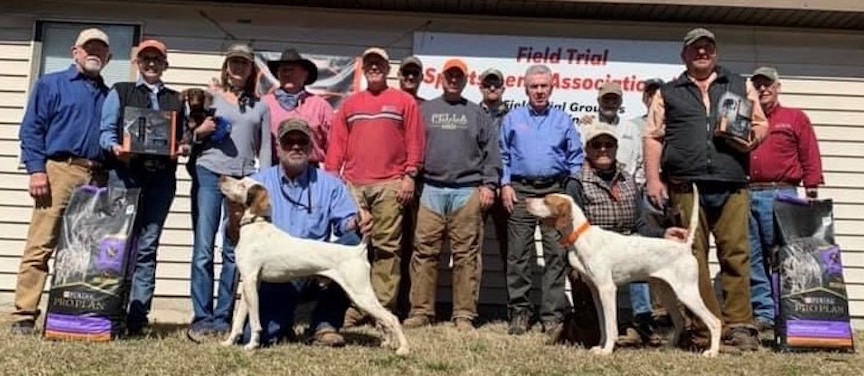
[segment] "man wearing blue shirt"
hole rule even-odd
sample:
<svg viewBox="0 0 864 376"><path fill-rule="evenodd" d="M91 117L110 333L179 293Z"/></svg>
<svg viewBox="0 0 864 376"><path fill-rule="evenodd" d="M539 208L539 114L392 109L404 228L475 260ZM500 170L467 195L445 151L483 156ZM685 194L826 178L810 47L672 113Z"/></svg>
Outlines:
<svg viewBox="0 0 864 376"><path fill-rule="evenodd" d="M561 193L568 180L579 176L584 159L580 136L567 112L551 107L552 71L545 65L535 65L528 68L524 80L530 106L515 108L507 114L502 123L500 138L500 149L503 165L501 200L509 214L508 223L507 285L510 322L508 333L512 335L522 335L530 328L531 308L529 295L532 285L532 271L531 264L535 250L534 233L538 219L526 211L524 199L544 196L550 193ZM564 314L569 304L564 291L565 277L565 251L559 244L560 235L556 230L543 228L542 240L545 269L542 279L542 296L539 315L546 332L554 338L560 330Z"/></svg>
<svg viewBox="0 0 864 376"><path fill-rule="evenodd" d="M151 307L155 288L157 249L162 230L176 192L176 160L168 156L134 155L124 152L120 146L125 108L142 108L160 111L182 112L182 103L178 92L166 87L161 80L162 73L168 68L167 49L164 43L153 39L142 41L138 46L138 51L134 60L141 77L135 82L123 82L115 84L106 98L103 107L99 143L103 150L112 156L105 159L109 170L109 186L127 189L140 189L139 206L133 231L137 239L134 252L137 258L132 281L127 322L128 335L141 335L148 322L147 316ZM177 129L178 139L181 132Z"/></svg>
<svg viewBox="0 0 864 376"><path fill-rule="evenodd" d="M347 187L340 179L308 164L312 149L312 131L304 119L292 118L281 123L278 129L279 151L279 164L261 171L251 177L265 186L270 195L272 223L279 229L295 237L329 242L333 237L337 237L336 244L358 245L361 240L357 233L368 234L371 229L371 216L364 212L359 212L357 205ZM262 343L271 344L293 337L294 310L300 301L318 300L311 316L311 344L336 347L345 345L344 339L338 332L342 325L344 316L350 302L342 288L334 283L321 283L320 279L308 278L285 283L261 283L259 287L259 305L262 328ZM248 341L250 331L248 321L244 333L244 342Z"/></svg>
<svg viewBox="0 0 864 376"><path fill-rule="evenodd" d="M81 31L72 49L73 63L67 70L46 74L35 83L19 133L23 162L29 175L29 192L35 203L18 274L12 332L18 334L32 334L39 311L38 307L48 273L48 262L57 243L63 212L75 188L81 185L93 182L104 183L104 174L101 169L102 153L99 147L99 123L103 102L108 91L99 73L111 58L108 36L100 29L92 28Z"/></svg>

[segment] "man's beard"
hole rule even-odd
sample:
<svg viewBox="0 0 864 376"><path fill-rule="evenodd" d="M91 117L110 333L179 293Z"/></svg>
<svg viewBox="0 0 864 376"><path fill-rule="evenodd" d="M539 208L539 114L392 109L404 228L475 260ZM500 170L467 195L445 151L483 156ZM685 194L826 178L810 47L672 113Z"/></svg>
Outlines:
<svg viewBox="0 0 864 376"><path fill-rule="evenodd" d="M308 165L308 158L295 158L283 157L281 162L282 166L285 171L296 172L304 170Z"/></svg>
<svg viewBox="0 0 864 376"><path fill-rule="evenodd" d="M88 56L81 65L82 70L86 73L94 74L95 75L100 73L102 69L103 65L101 59L94 57Z"/></svg>

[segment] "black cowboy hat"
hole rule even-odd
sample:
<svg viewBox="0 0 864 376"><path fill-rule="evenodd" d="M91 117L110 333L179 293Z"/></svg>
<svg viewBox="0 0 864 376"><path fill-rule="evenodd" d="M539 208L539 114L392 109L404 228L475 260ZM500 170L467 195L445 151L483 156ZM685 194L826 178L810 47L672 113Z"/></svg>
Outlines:
<svg viewBox="0 0 864 376"><path fill-rule="evenodd" d="M311 61L302 57L296 49L290 48L283 51L279 59L267 62L267 65L272 74L278 78L278 69L280 65L287 63L299 64L301 66L308 72L308 75L304 85L309 85L313 83L317 80L318 72L317 66Z"/></svg>

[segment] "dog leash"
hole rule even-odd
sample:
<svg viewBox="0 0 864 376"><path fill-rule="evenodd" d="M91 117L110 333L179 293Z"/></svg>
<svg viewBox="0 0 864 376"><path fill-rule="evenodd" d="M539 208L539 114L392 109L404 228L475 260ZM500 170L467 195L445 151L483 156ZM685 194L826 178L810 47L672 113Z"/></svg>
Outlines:
<svg viewBox="0 0 864 376"><path fill-rule="evenodd" d="M592 225L587 221L581 225L574 231L569 234L561 240L560 244L564 246L572 246Z"/></svg>

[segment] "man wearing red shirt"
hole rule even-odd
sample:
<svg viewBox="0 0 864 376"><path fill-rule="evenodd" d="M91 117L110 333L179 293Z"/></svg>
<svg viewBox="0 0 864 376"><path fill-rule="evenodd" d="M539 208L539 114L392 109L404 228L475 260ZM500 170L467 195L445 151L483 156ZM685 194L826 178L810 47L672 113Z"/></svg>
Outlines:
<svg viewBox="0 0 864 376"><path fill-rule="evenodd" d="M373 224L371 239L373 258L371 272L372 283L380 302L391 311L395 310L396 300L400 278L400 247L402 235L403 207L413 200L417 173L422 167L425 148L425 132L416 100L406 92L387 87L387 75L390 69L389 58L385 50L373 47L366 50L363 55L363 70L368 88L347 98L335 118L325 159L325 170L342 176L349 185L361 209L371 212ZM366 320L366 316L353 307L345 315L345 327L355 326Z"/></svg>
<svg viewBox="0 0 864 376"><path fill-rule="evenodd" d="M812 125L806 114L802 110L784 107L779 104L780 83L777 69L770 67L762 67L755 70L750 80L759 93L760 104L769 121L769 137L750 154L750 191L751 207L749 221L749 234L751 246L751 301L755 318L760 331L772 328L774 324L775 303L772 297L767 264L763 254L775 246L773 214L773 202L778 195L797 196L797 187L803 183L808 199L816 199L817 187L824 183L819 148Z"/></svg>

